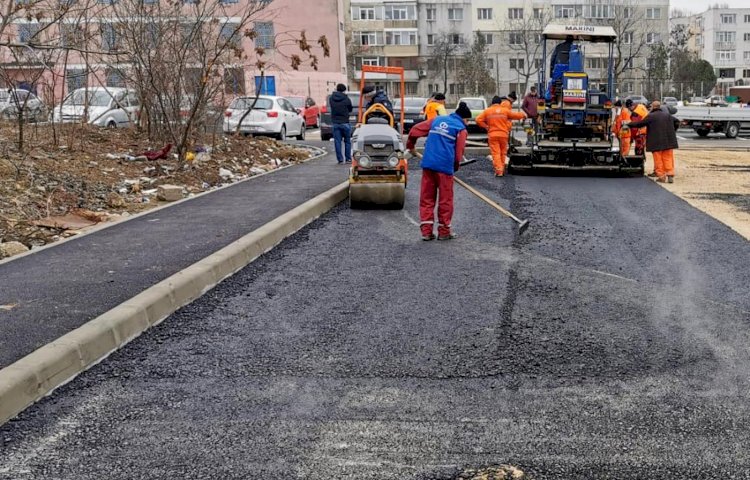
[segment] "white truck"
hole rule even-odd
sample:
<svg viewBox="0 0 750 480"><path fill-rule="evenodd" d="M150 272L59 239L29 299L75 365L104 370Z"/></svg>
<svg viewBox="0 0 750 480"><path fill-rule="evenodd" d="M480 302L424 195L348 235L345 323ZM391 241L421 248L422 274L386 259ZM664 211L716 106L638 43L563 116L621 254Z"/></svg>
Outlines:
<svg viewBox="0 0 750 480"><path fill-rule="evenodd" d="M704 137L711 133L724 133L727 138L735 138L741 135L750 135L750 108L710 107L697 107L688 106L679 108L675 115L680 121L682 126L692 128L699 136Z"/></svg>

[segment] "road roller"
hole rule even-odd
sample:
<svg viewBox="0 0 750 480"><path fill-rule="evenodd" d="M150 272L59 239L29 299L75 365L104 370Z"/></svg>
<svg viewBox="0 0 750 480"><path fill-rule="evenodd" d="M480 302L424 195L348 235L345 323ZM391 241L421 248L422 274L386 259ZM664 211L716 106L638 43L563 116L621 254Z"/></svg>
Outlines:
<svg viewBox="0 0 750 480"><path fill-rule="evenodd" d="M404 205L408 173L408 164L405 153L405 149L400 132L394 128L394 117L383 105L375 104L364 113L363 122L357 128L352 137L353 159L349 179L349 194L350 208L385 208L402 209Z"/></svg>

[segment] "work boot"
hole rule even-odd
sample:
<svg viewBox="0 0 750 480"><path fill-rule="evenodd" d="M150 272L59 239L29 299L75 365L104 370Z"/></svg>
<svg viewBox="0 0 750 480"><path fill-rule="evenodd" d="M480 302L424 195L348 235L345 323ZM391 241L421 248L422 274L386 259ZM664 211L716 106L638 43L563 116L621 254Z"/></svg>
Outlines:
<svg viewBox="0 0 750 480"><path fill-rule="evenodd" d="M657 177L657 174L654 172L650 172L652 173L647 174L647 176L653 178Z"/></svg>
<svg viewBox="0 0 750 480"><path fill-rule="evenodd" d="M674 175L668 175L667 178L667 180L669 184L673 184L674 182Z"/></svg>
<svg viewBox="0 0 750 480"><path fill-rule="evenodd" d="M431 234L422 235L422 240L425 241L430 241L435 239L436 238L434 234L430 233Z"/></svg>
<svg viewBox="0 0 750 480"><path fill-rule="evenodd" d="M667 183L667 181L668 181L666 176L662 176L660 177L656 177L656 180L654 180L658 183Z"/></svg>
<svg viewBox="0 0 750 480"><path fill-rule="evenodd" d="M495 177L503 177L504 175L504 171L495 171Z"/></svg>
<svg viewBox="0 0 750 480"><path fill-rule="evenodd" d="M456 234L451 232L451 233L444 235L437 236L439 241L450 240L457 238L457 236Z"/></svg>

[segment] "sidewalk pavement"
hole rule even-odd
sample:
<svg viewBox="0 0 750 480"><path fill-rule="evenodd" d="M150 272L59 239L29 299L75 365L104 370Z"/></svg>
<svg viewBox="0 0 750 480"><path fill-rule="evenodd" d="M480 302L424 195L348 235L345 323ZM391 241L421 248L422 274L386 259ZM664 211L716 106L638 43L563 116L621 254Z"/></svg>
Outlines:
<svg viewBox="0 0 750 480"><path fill-rule="evenodd" d="M348 169L336 164L334 155L330 155L251 179L170 207L155 211L0 265L0 304L19 304L10 311L0 311L0 369L80 326L166 278L211 254L277 217L346 180Z"/></svg>

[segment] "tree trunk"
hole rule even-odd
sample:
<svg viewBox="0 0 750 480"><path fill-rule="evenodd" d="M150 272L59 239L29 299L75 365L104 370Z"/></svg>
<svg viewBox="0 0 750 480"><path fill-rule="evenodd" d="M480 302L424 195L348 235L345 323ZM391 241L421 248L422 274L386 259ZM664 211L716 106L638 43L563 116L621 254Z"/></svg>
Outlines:
<svg viewBox="0 0 750 480"><path fill-rule="evenodd" d="M259 84L259 88L257 88L256 94L252 104L243 114L238 123L235 133L240 133L241 125L245 118L248 116L255 106L263 88L264 80L264 72L265 71L261 70L260 80Z"/></svg>

